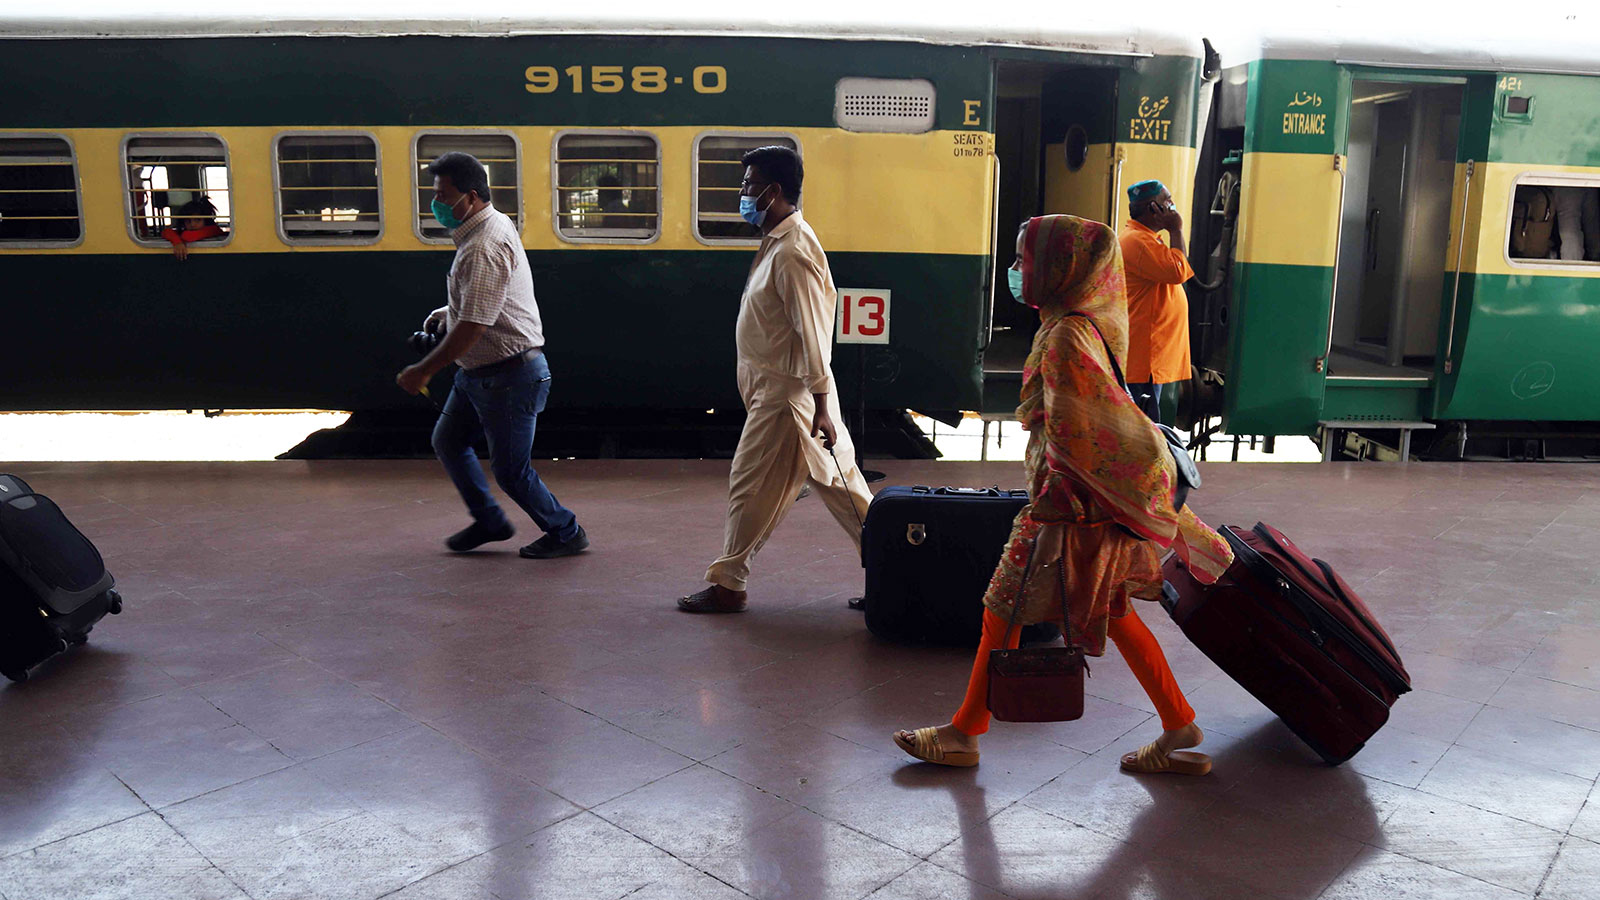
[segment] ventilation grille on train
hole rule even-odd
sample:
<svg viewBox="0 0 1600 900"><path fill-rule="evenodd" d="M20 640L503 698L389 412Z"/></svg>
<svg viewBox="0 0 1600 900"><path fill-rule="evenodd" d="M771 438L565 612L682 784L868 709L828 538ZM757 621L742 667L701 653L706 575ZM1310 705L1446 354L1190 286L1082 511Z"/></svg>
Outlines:
<svg viewBox="0 0 1600 900"><path fill-rule="evenodd" d="M863 132L917 133L932 130L935 122L935 89L931 82L919 79L890 79L853 77L839 80L836 89L835 119L838 126L848 131Z"/></svg>

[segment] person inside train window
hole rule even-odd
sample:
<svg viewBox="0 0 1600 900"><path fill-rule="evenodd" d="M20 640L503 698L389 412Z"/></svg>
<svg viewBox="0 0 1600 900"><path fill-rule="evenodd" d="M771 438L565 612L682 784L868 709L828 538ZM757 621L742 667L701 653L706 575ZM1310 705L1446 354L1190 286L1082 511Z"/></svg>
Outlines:
<svg viewBox="0 0 1600 900"><path fill-rule="evenodd" d="M631 226L628 205L620 179L616 175L608 173L599 176L596 182L599 196L598 201L601 212L605 214L601 220L601 228L626 228Z"/></svg>
<svg viewBox="0 0 1600 900"><path fill-rule="evenodd" d="M1131 392L1152 420L1170 425L1174 424L1178 383L1189 379L1191 366L1187 297L1181 285L1195 275L1187 259L1182 217L1166 187L1158 180L1144 180L1128 188L1130 220L1121 235L1120 244L1126 274L1129 328L1129 349L1126 374ZM1165 243L1158 234L1164 230L1168 236Z"/></svg>
<svg viewBox="0 0 1600 900"><path fill-rule="evenodd" d="M481 436L487 439L495 480L545 534L518 551L523 558L544 559L575 555L589 547L588 537L573 513L552 494L530 462L538 415L544 410L551 387L551 371L542 349L545 339L527 257L514 221L492 206L487 171L479 160L463 152L448 152L427 167L434 180L433 216L450 232L457 249L447 280L447 305L431 312L423 324L426 332L444 326L445 337L420 361L397 374L396 383L409 394L420 394L434 375L453 363L458 367L432 436L432 445L472 516L472 523L446 540L449 550L465 553L487 543L511 539L516 530L490 492L473 443Z"/></svg>
<svg viewBox="0 0 1600 900"><path fill-rule="evenodd" d="M174 256L181 261L187 259L189 244L225 237L226 231L218 222L217 209L211 201L203 196L182 204L174 214L175 225L164 228L160 235L173 245Z"/></svg>
<svg viewBox="0 0 1600 900"><path fill-rule="evenodd" d="M1559 238L1559 259L1566 261L1600 261L1600 188L1576 187L1551 187L1555 216L1555 229Z"/></svg>
<svg viewBox="0 0 1600 900"><path fill-rule="evenodd" d="M828 261L816 235L798 210L804 171L799 155L789 147L767 146L744 153L739 214L764 235L745 283L735 329L738 385L747 415L731 467L724 550L705 573L709 588L678 600L679 609L694 613L731 613L745 610L751 561L782 520L804 484L810 483L860 554L862 521L871 500L840 411L831 360L837 294Z"/></svg>
<svg viewBox="0 0 1600 900"><path fill-rule="evenodd" d="M1029 432L1026 466L1032 502L1017 515L1009 541L985 594L982 635L962 705L948 724L894 732L894 743L916 759L949 766L978 765L978 737L988 731L989 652L1019 646L1020 630L1010 627L1015 603L1017 624L1057 621L1070 644L1099 657L1109 636L1160 714L1163 733L1153 742L1121 758L1122 769L1137 773L1207 774L1211 760L1191 750L1205 738L1155 638L1134 611L1132 599L1154 600L1162 597L1161 555L1170 547L1203 583L1214 583L1232 561L1231 547L1187 507L1175 511L1171 489L1177 474L1165 440L1119 384L1117 361L1131 358L1129 314L1117 236L1103 223L1058 214L1030 220L1019 239L1022 301L1039 309L1040 324L1025 366L1018 417Z"/></svg>

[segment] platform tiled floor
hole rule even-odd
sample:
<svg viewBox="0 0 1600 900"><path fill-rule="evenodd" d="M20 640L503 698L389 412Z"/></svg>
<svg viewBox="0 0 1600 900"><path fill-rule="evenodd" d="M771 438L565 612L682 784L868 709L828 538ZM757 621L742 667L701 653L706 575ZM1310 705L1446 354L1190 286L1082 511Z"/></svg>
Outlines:
<svg viewBox="0 0 1600 900"><path fill-rule="evenodd" d="M846 541L815 499L802 501L760 558L749 614L699 619L673 610L720 544L725 462L581 461L542 466L561 498L578 511L595 544L584 558L533 563L506 550L453 558L438 543L464 519L444 475L431 463L55 464L16 467L59 501L103 549L129 603L83 650L0 692L0 895L9 900L115 898L502 898L1130 898L1600 898L1600 470L1562 465L1208 465L1197 506L1212 523L1272 522L1341 569L1398 639L1418 689L1397 703L1391 724L1349 765L1328 769L1180 636L1155 606L1143 608L1208 731L1217 771L1204 780L1120 775L1115 758L1158 732L1149 703L1125 668L1109 657L1094 667L1086 717L1072 724L995 726L977 771L914 765L887 740L892 728L944 722L957 702L971 659L962 652L898 648L873 640L844 602L862 583ZM1018 464L883 463L892 483L1020 484Z"/></svg>

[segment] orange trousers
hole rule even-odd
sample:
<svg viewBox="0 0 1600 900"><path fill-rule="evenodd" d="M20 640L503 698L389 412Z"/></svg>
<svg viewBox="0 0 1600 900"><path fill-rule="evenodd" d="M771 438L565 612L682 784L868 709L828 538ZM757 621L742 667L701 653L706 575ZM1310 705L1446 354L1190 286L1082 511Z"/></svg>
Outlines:
<svg viewBox="0 0 1600 900"><path fill-rule="evenodd" d="M1130 606L1127 616L1109 618L1108 634L1158 711L1164 729L1171 730L1193 723L1195 715L1178 686L1162 651L1154 636ZM1006 642L1007 622L992 611L985 609L982 636L963 704L952 720L954 727L967 735L979 735L989 731L990 717L987 702L989 652L1006 643L1006 649L1016 649L1020 640L1020 628Z"/></svg>

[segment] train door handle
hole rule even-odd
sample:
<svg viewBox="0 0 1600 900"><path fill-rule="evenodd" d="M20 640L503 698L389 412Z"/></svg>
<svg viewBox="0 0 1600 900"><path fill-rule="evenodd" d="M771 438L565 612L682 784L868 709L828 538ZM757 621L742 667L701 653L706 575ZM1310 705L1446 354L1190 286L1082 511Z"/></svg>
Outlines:
<svg viewBox="0 0 1600 900"><path fill-rule="evenodd" d="M1378 252L1377 241L1381 224L1381 208L1374 207L1369 212L1366 225L1366 246L1369 271L1375 271L1378 260Z"/></svg>

